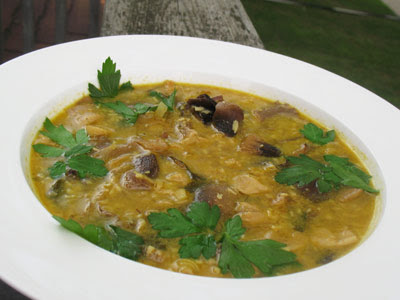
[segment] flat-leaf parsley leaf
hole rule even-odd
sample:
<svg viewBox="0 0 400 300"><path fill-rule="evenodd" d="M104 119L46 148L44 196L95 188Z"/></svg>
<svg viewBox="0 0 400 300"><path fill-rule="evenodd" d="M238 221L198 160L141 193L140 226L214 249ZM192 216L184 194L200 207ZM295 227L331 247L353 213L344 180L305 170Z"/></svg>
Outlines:
<svg viewBox="0 0 400 300"><path fill-rule="evenodd" d="M164 96L164 95L156 91L152 91L148 94L152 97L154 97L156 98L167 106L168 110L169 111L173 111L175 103L176 89L175 89L172 94L168 96Z"/></svg>
<svg viewBox="0 0 400 300"><path fill-rule="evenodd" d="M118 91L132 90L133 87L130 81L123 83L120 87L120 83L121 75L120 70L116 70L116 62L115 64L109 56L102 64L102 71L98 70L98 76L97 76L100 87L100 90L92 84L90 82L88 86L91 98L112 98L118 95Z"/></svg>
<svg viewBox="0 0 400 300"><path fill-rule="evenodd" d="M171 238L182 237L179 241L180 246L179 252L180 258L192 258L196 259L203 255L206 260L215 256L219 246L221 250L218 264L224 274L229 271L237 278L247 278L252 277L255 273L253 264L259 268L265 275L271 275L274 267L296 262L296 256L292 253L281 249L287 245L272 240L244 241L239 240L244 233L246 229L242 227L242 222L240 217L236 216L226 222L223 231L220 233L216 232L217 224L220 218L220 209L215 205L210 207L208 203L204 202L195 202L189 206L186 216L177 209L170 209L165 213L151 213L148 218L150 223L154 229L159 230L159 237ZM216 236L221 237L216 240Z"/></svg>
<svg viewBox="0 0 400 300"><path fill-rule="evenodd" d="M115 226L110 226L110 230L106 230L105 228L91 224L89 224L83 227L77 222L71 219L67 220L57 216L53 216L62 226L94 244L99 246L109 251L132 260L137 260L139 256L142 252L142 248L144 243L143 239L138 235Z"/></svg>
<svg viewBox="0 0 400 300"><path fill-rule="evenodd" d="M78 130L75 135L75 136L61 125L56 127L47 117L43 125L45 130L39 132L43 135L49 138L54 142L63 147L61 148L50 146L43 144L36 144L31 147L43 157L64 157L64 160L55 162L49 169L50 177L54 179L59 177L67 171L67 168L77 171L80 177L82 178L88 175L92 175L101 177L106 175L108 171L104 164L104 161L91 157L87 155L94 147L85 144L89 142L89 137L84 129Z"/></svg>
<svg viewBox="0 0 400 300"><path fill-rule="evenodd" d="M190 219L182 214L179 210L175 208L167 209L167 213L151 213L148 217L148 219L153 228L154 229L159 230L159 236L165 238L171 238L180 237L188 234L201 232L201 228L192 223Z"/></svg>
<svg viewBox="0 0 400 300"><path fill-rule="evenodd" d="M221 255L219 261L219 266L224 274L229 270L236 278L248 278L253 276L255 272L252 263L262 272L266 275L271 275L274 267L292 263L296 261L296 255L293 253L282 249L287 245L271 240L241 241L239 240L245 231L245 228L242 227L242 222L240 216L236 216L233 218L228 220L225 224L225 228L223 234L223 239L221 251Z"/></svg>
<svg viewBox="0 0 400 300"><path fill-rule="evenodd" d="M209 235L205 234L198 234L200 235L187 236L181 239L178 243L182 246L179 250L180 258L193 258L198 259L202 254L207 260L215 255L217 249L216 242L214 236Z"/></svg>
<svg viewBox="0 0 400 300"><path fill-rule="evenodd" d="M334 140L335 138L335 130L332 130L328 131L324 134L323 130L312 123L309 123L303 126L305 127L299 131L304 135L305 139L306 138L312 142L320 145L324 145Z"/></svg>
<svg viewBox="0 0 400 300"><path fill-rule="evenodd" d="M149 111L152 110L152 111L156 110L157 106L156 106L140 103L135 104L133 108L128 107L127 105L120 101L112 102L105 102L99 101L95 99L94 103L108 108L113 110L124 118L125 121L131 124L135 124L139 116L139 115L144 114Z"/></svg>
<svg viewBox="0 0 400 300"><path fill-rule="evenodd" d="M342 185L359 188L371 193L378 193L379 191L369 186L369 183L371 176L367 174L350 162L349 162L348 158L342 158L335 155L325 155L324 160L329 164L323 164L305 155L302 154L298 157L290 156L286 158L292 165L282 170L276 174L275 179L278 183L289 185L297 184L300 188L301 187L314 181L316 181L316 185L320 193L328 192L332 190L332 188L338 188Z"/></svg>

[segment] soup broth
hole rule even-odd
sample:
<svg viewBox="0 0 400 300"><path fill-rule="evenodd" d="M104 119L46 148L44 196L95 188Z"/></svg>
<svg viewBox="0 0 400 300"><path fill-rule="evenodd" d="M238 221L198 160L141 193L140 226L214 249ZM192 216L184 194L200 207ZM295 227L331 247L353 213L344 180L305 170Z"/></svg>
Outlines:
<svg viewBox="0 0 400 300"><path fill-rule="evenodd" d="M93 224L108 229L113 225L141 236L143 240L139 262L173 271L197 275L219 277L234 277L221 266L221 257L223 250L223 232L227 221L238 215L245 230L239 241L273 240L286 245L281 248L296 255L296 262L276 267L271 275L278 275L305 270L325 264L342 256L358 245L367 231L374 212L376 195L350 185L332 186L329 192L321 192L323 182L314 180L306 184L284 184L277 182L277 174L297 164L287 157L308 158L325 165L324 156L331 155L347 158L361 170L366 171L361 161L339 136L323 145L311 141L301 132L309 122L326 131L324 127L291 106L246 93L222 88L167 81L163 83L135 86L134 90L120 93L112 101L121 101L130 108L140 102L155 106L139 116L134 124L125 121L116 110L94 102L91 97L85 96L63 110L51 120L55 126L61 125L74 134L83 128L90 138L87 144L93 147L87 155L103 161L108 172L105 176L84 176L68 166L62 175L50 177L49 170L60 157L44 157L36 151L31 151L30 172L35 192L42 203L50 213L66 220L73 219L81 225ZM215 232L216 251L206 259L204 252L196 258L181 254L182 237L164 238L151 222L151 217L175 207L185 216L191 204L203 202L219 208L220 218L214 229L206 232ZM176 91L174 110L169 110L149 91L156 91L164 95L171 95ZM55 141L39 132L33 143L59 147ZM266 276L264 272L254 264L254 277Z"/></svg>

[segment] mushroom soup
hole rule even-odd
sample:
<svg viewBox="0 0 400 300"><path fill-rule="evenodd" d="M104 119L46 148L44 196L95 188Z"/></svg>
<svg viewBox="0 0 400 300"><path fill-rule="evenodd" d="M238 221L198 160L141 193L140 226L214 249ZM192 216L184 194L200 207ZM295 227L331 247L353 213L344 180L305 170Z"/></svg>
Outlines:
<svg viewBox="0 0 400 300"><path fill-rule="evenodd" d="M30 161L30 172L35 192L42 203L62 225L101 247L125 257L150 265L182 273L218 277L255 277L279 275L310 269L330 262L344 255L358 245L367 231L374 212L376 190L369 184L370 176L357 156L333 130L328 130L290 105L273 101L242 92L210 86L168 82L130 87L130 83L121 85L114 95L102 95L106 88L99 78L101 90L89 87L90 96L85 96L60 112L51 121L47 119L34 141Z"/></svg>

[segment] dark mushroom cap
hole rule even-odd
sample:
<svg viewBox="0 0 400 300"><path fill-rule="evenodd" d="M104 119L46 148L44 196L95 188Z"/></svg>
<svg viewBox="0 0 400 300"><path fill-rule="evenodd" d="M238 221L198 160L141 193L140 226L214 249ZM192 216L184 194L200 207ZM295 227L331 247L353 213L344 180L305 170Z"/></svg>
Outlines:
<svg viewBox="0 0 400 300"><path fill-rule="evenodd" d="M233 137L237 132L239 124L244 118L244 114L242 109L238 105L231 103L224 102L220 102L216 105L216 109L212 121L215 128L219 131L223 132L226 136Z"/></svg>
<svg viewBox="0 0 400 300"><path fill-rule="evenodd" d="M264 108L253 112L254 116L261 121L263 121L278 114L283 114L291 116L298 116L298 112L296 109L285 103L284 104L277 102L275 102L275 103Z"/></svg>
<svg viewBox="0 0 400 300"><path fill-rule="evenodd" d="M187 100L187 105L194 116L205 124L209 123L212 121L213 115L215 111L215 108L217 104L213 99L206 94L202 94L197 97L198 98L192 99Z"/></svg>
<svg viewBox="0 0 400 300"><path fill-rule="evenodd" d="M153 183L148 179L142 175L141 174L137 174L135 171L131 170L124 173L121 178L121 185L125 188L131 190L149 190L153 188Z"/></svg>
<svg viewBox="0 0 400 300"><path fill-rule="evenodd" d="M155 155L153 154L146 154L148 155L144 155L136 157L135 156L134 162L135 170L139 173L146 175L151 178L155 178L158 175L159 169L158 163Z"/></svg>
<svg viewBox="0 0 400 300"><path fill-rule="evenodd" d="M187 173L192 180L204 180L202 177L192 172L186 164L182 161L172 156L168 156L168 160L169 159L173 162L178 166L183 169L186 170Z"/></svg>
<svg viewBox="0 0 400 300"><path fill-rule="evenodd" d="M245 137L242 141L240 145L241 150L244 151L254 154L263 156L268 157L278 157L282 155L281 150L274 146L270 144L264 142L259 138L255 135L251 134Z"/></svg>
<svg viewBox="0 0 400 300"><path fill-rule="evenodd" d="M317 186L317 180L315 180L303 186L297 186L298 190L302 193L304 197L308 198L311 202L317 203L322 202L328 200L328 196L327 193L320 193Z"/></svg>
<svg viewBox="0 0 400 300"><path fill-rule="evenodd" d="M281 150L276 147L267 143L263 143L265 142L261 143L259 147L259 151L260 155L268 157L280 157L281 155Z"/></svg>
<svg viewBox="0 0 400 300"><path fill-rule="evenodd" d="M227 184L222 183L216 184L218 183L209 183L211 184L206 184L196 189L195 194L195 201L200 202L207 202L210 206L214 205L218 205L220 209L222 214L229 216L232 216L235 212L234 208L235 208L238 195L232 192Z"/></svg>
<svg viewBox="0 0 400 300"><path fill-rule="evenodd" d="M63 192L64 190L64 186L65 180L63 179L56 179L51 185L49 189L46 194L47 197L52 198L56 198L60 196Z"/></svg>

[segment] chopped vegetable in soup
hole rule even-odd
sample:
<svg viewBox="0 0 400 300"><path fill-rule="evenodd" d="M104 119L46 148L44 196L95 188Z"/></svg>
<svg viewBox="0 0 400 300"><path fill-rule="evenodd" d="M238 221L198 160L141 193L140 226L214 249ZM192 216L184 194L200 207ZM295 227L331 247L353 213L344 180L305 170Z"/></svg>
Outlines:
<svg viewBox="0 0 400 300"><path fill-rule="evenodd" d="M93 83L89 85L90 96L83 97L50 120L46 118L43 128L34 139L30 165L34 190L43 204L63 226L100 247L125 257L150 265L178 272L205 276L245 278L280 275L310 269L330 262L349 252L363 239L373 216L377 191L370 182L371 178L356 155L332 129L325 129L290 105L272 101L242 92L210 86L168 82L156 84L132 86L131 82L120 84L120 73L111 59L107 59L98 74L99 89Z"/></svg>

